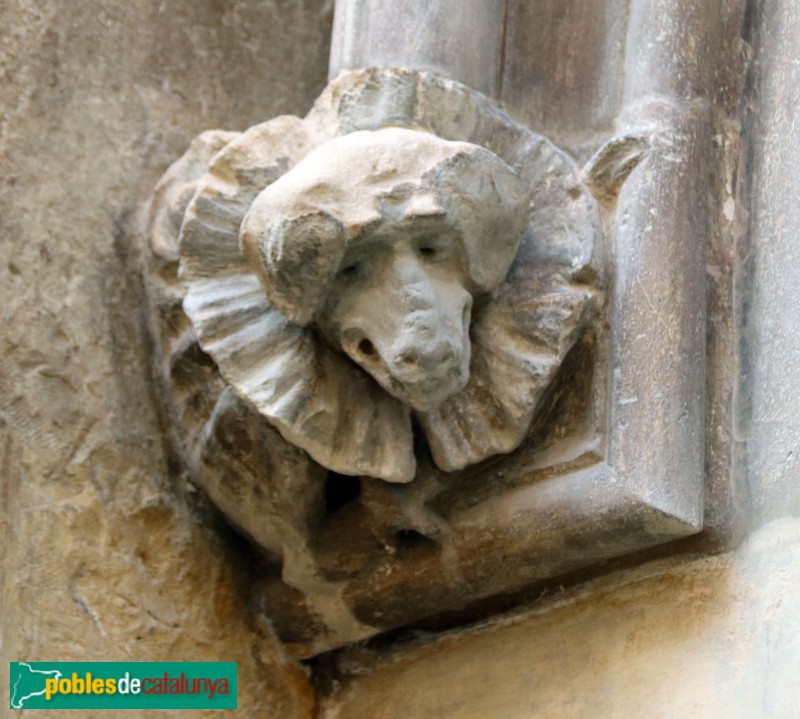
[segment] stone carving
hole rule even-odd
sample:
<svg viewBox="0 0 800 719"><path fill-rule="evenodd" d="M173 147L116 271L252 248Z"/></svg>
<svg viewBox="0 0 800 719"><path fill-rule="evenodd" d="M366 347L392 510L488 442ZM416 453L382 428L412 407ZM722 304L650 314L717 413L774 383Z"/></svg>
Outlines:
<svg viewBox="0 0 800 719"><path fill-rule="evenodd" d="M182 234L181 247L189 290L184 307L198 329L201 344L218 363L225 378L290 440L326 467L345 474L361 474L404 483L415 476L409 408L422 417L464 389L470 377L470 321L473 302L499 285L505 278L527 223L527 199L516 173L496 155L476 145L446 141L421 131L392 128L351 133L323 144L256 196L240 223L241 205L220 199L218 185L201 183ZM196 218L213 201L230 214L227 244L213 244L226 217L218 213L216 227ZM479 456L435 456L441 467L454 468L504 447L482 449ZM216 181L224 154L213 167ZM383 443L395 445L394 452L386 453ZM460 403L475 402L468 394ZM518 440L527 427L518 427Z"/></svg>
<svg viewBox="0 0 800 719"><path fill-rule="evenodd" d="M244 218L240 234L243 253L257 271L272 305L295 324L314 327L333 345L371 375L390 394L417 411L426 412L465 387L468 380L470 352L469 331L473 295L489 292L502 282L516 254L527 220L527 199L516 173L493 153L474 145L444 141L428 133L396 128L351 133L322 145L259 195Z"/></svg>
<svg viewBox="0 0 800 719"><path fill-rule="evenodd" d="M597 208L570 160L542 137L512 122L485 98L460 85L423 73L390 70L346 73L332 84L306 118L279 117L240 133L211 132L200 136L161 181L152 202L150 288L156 310L155 345L163 358L168 420L186 465L229 519L281 562L283 583L302 594L306 608L323 628L314 633L314 650L375 633L374 625L357 621L336 587L342 576L360 576L382 551L394 555L401 538L418 536L447 546L449 530L446 507L431 509L452 491L442 478L520 446L544 406L563 360L586 331L595 310L599 269ZM350 569L333 568L330 557L347 549L341 528L327 539L326 470L364 479L355 489L362 511L350 518ZM384 491L377 479L397 485Z"/></svg>

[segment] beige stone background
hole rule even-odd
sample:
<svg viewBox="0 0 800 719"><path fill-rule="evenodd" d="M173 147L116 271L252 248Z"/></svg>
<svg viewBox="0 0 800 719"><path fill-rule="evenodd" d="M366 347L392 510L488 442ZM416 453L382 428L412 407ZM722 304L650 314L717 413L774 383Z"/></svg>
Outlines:
<svg viewBox="0 0 800 719"><path fill-rule="evenodd" d="M332 9L320 0L273 2L209 0L10 0L0 3L0 308L3 328L0 349L0 553L3 576L0 690L0 715L7 715L9 660L238 660L241 717L307 717L313 700L305 673L279 658L267 627L248 625L237 588L247 577L247 563L180 499L186 488L172 476L150 394L142 329L143 303L137 236L142 206L160 175L200 131L215 127L237 130L281 113L304 114L325 84Z"/></svg>
<svg viewBox="0 0 800 719"><path fill-rule="evenodd" d="M142 207L156 180L198 132L215 126L235 130L284 112L303 114L326 82L332 3L315 0L25 0L5 0L0 7L0 392L0 569L2 573L0 707L8 706L8 660L151 660L212 659L239 661L241 716L358 718L681 717L752 719L792 719L800 715L800 216L800 133L800 7L796 0L708 0L706 11L718 18L728 75L711 74L721 166L706 169L714 228L708 251L709 343L707 438L709 539L573 586L478 627L395 646L344 651L318 708L306 670L283 659L266 626L250 621L240 599L249 571L247 552L203 511L164 448L147 374L139 248ZM615 71L624 52L628 2L613 0L544 0L520 14L508 42L532 54L511 54L506 67L518 68L502 86L514 114L582 154L583 129L612 130L621 82ZM678 5L680 0L656 0L653 14ZM680 46L703 48L703 39L686 37Z"/></svg>
<svg viewBox="0 0 800 719"><path fill-rule="evenodd" d="M800 521L784 518L763 529L732 554L702 559L656 562L589 583L490 624L375 656L352 657L354 676L337 691L323 715L332 719L446 718L495 719L616 717L739 719L797 718L800 696L797 674L800 663Z"/></svg>

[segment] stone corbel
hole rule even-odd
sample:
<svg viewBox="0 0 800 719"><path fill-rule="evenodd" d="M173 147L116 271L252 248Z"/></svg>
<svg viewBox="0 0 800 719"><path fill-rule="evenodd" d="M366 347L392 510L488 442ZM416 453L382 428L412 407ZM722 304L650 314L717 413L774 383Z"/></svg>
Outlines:
<svg viewBox="0 0 800 719"><path fill-rule="evenodd" d="M645 399L629 390L630 377L649 377L653 396L684 380L653 375L654 365L638 354L634 363L618 342L634 322L658 328L660 308L642 304L633 315L617 307L633 278L603 240L627 177L649 163L649 130L621 135L607 143L583 171L547 139L518 124L477 91L433 73L383 68L345 71L327 88L306 118L279 117L240 133L210 132L200 136L160 182L152 202L150 286L154 309L154 342L162 360L165 403L186 468L228 519L263 552L264 564L252 591L285 643L304 657L435 615L459 611L476 602L591 563L698 531L701 521L695 466L685 473L656 431L650 436L651 456L628 460L626 409ZM660 292L658 276L649 277L652 292Z"/></svg>

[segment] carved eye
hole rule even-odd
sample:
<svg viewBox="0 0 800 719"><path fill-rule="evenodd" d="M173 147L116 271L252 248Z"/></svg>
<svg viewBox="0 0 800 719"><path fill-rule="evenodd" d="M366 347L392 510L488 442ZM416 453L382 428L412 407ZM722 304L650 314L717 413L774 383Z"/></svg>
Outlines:
<svg viewBox="0 0 800 719"><path fill-rule="evenodd" d="M346 278L351 278L357 276L360 270L361 266L359 262L354 262L342 268L339 272L340 275Z"/></svg>
<svg viewBox="0 0 800 719"><path fill-rule="evenodd" d="M440 259L442 254L441 248L432 244L422 244L417 247L417 254L423 261L432 261Z"/></svg>

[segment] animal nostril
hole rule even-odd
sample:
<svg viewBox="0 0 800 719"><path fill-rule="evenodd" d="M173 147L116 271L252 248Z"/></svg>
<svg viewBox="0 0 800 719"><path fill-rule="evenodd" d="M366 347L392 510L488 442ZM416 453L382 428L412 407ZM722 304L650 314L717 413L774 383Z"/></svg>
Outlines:
<svg viewBox="0 0 800 719"><path fill-rule="evenodd" d="M416 366L417 362L415 356L410 353L405 353L401 358L401 362L405 365L409 367Z"/></svg>
<svg viewBox="0 0 800 719"><path fill-rule="evenodd" d="M365 356L369 357L373 357L376 353L374 346L370 340L365 338L359 342L358 347L359 351Z"/></svg>

